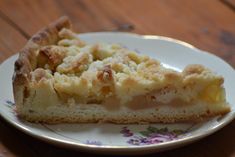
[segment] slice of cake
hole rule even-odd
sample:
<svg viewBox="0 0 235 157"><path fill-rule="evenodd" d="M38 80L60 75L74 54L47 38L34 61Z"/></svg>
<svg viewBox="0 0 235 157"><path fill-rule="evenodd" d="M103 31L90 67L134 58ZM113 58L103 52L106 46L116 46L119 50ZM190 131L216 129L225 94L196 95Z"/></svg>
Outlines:
<svg viewBox="0 0 235 157"><path fill-rule="evenodd" d="M167 123L187 121L193 122L228 113L230 108L225 99L225 91L223 87L223 77L217 75L210 70L200 65L189 65L181 72L179 72L163 67L160 62L147 56L140 55L117 44L108 44L102 43L88 44L78 38L77 34L71 31L71 25L66 17L63 17L37 33L32 37L21 51L18 59L15 64L15 71L13 79L14 95L16 106L16 111L19 117L32 122L57 123L105 122L120 123L147 123L160 122Z"/></svg>

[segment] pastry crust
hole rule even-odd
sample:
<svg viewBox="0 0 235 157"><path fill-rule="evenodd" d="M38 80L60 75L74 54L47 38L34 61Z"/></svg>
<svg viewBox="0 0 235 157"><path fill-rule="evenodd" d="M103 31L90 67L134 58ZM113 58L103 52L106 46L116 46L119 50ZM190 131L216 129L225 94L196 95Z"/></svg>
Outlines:
<svg viewBox="0 0 235 157"><path fill-rule="evenodd" d="M15 64L15 71L13 77L13 89L16 106L22 106L25 98L27 98L29 95L27 87L28 87L30 80L30 72L31 72L36 68L37 60L36 62L37 54L37 50L41 48L40 47L48 45L52 45L56 43L59 39L59 35L58 34L61 29L66 28L70 29L71 28L71 24L68 18L69 17L63 16L53 23L52 23L35 34L31 38L27 43L24 48L22 48L19 52L19 57L16 61Z"/></svg>
<svg viewBox="0 0 235 157"><path fill-rule="evenodd" d="M71 31L71 24L67 17L62 17L37 33L30 39L24 48L20 51L18 60L15 63L15 72L13 78L13 88L17 114L21 117L32 122L56 123L69 122L102 122L125 123L144 123L161 122L168 123L186 121L193 121L204 120L210 117L227 114L230 110L230 106L226 103L223 85L223 77L217 75L208 69L201 65L189 65L181 73L173 70L164 68L157 60L144 56L139 55L135 52L116 45L105 45L100 44L92 45L87 45L77 37L77 35Z"/></svg>

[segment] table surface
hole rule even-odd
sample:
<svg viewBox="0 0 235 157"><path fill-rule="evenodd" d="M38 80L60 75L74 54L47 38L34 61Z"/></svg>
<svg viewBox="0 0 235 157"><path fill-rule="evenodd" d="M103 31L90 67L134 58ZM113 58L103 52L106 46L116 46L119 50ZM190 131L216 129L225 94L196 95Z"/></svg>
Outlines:
<svg viewBox="0 0 235 157"><path fill-rule="evenodd" d="M52 21L63 15L69 16L72 21L75 30L79 32L106 31L127 31L142 34L146 34L166 36L182 40L194 45L199 48L215 54L228 62L231 66L235 67L235 0L145 0L84 0L69 0L65 1L61 0L38 0L34 1L28 0L21 1L15 0L0 0L0 62L1 62L21 49L29 38L38 30ZM0 157L34 157L38 156L49 157L55 156L59 157L72 156L97 156L72 150L61 148L42 142L19 131L0 118ZM196 157L200 156L207 157L235 157L235 120L230 124L214 134L202 140L184 147L168 151L150 155L149 156L169 157L174 156L185 156Z"/></svg>

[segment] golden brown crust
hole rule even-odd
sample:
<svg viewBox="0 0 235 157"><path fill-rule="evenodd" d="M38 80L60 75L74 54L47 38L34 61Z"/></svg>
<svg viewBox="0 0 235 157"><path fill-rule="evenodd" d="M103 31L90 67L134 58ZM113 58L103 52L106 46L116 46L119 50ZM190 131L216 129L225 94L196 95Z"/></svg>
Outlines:
<svg viewBox="0 0 235 157"><path fill-rule="evenodd" d="M15 71L13 77L13 90L15 99L15 103L18 105L22 105L24 97L24 95L27 96L27 94L21 94L23 93L27 93L27 87L29 83L29 77L30 77L29 73L34 69L35 69L37 63L36 58L37 50L42 46L50 45L54 44L59 40L59 36L58 34L61 29L66 28L70 28L71 24L68 18L64 16L57 20L41 30L31 37L23 49L20 50L19 54L19 58L16 60L15 65Z"/></svg>

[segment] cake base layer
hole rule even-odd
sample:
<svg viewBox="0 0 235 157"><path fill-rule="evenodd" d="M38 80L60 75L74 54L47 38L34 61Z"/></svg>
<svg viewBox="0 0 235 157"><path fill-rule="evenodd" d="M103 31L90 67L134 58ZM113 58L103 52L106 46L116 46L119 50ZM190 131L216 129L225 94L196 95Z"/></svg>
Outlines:
<svg viewBox="0 0 235 157"><path fill-rule="evenodd" d="M19 107L16 109L19 116L20 117L28 121L33 122L53 124L62 123L90 123L105 122L121 124L140 123L138 124L147 123L163 123L186 122L196 122L205 120L211 117L223 115L231 110L227 104L209 104L197 103L199 104L180 107L181 106L173 107L168 105L164 106L163 105L145 109L133 110L127 107L123 106L116 110L109 110L102 105L94 104L79 104L68 106L60 105L56 105L45 108L33 108L32 106L26 107Z"/></svg>

